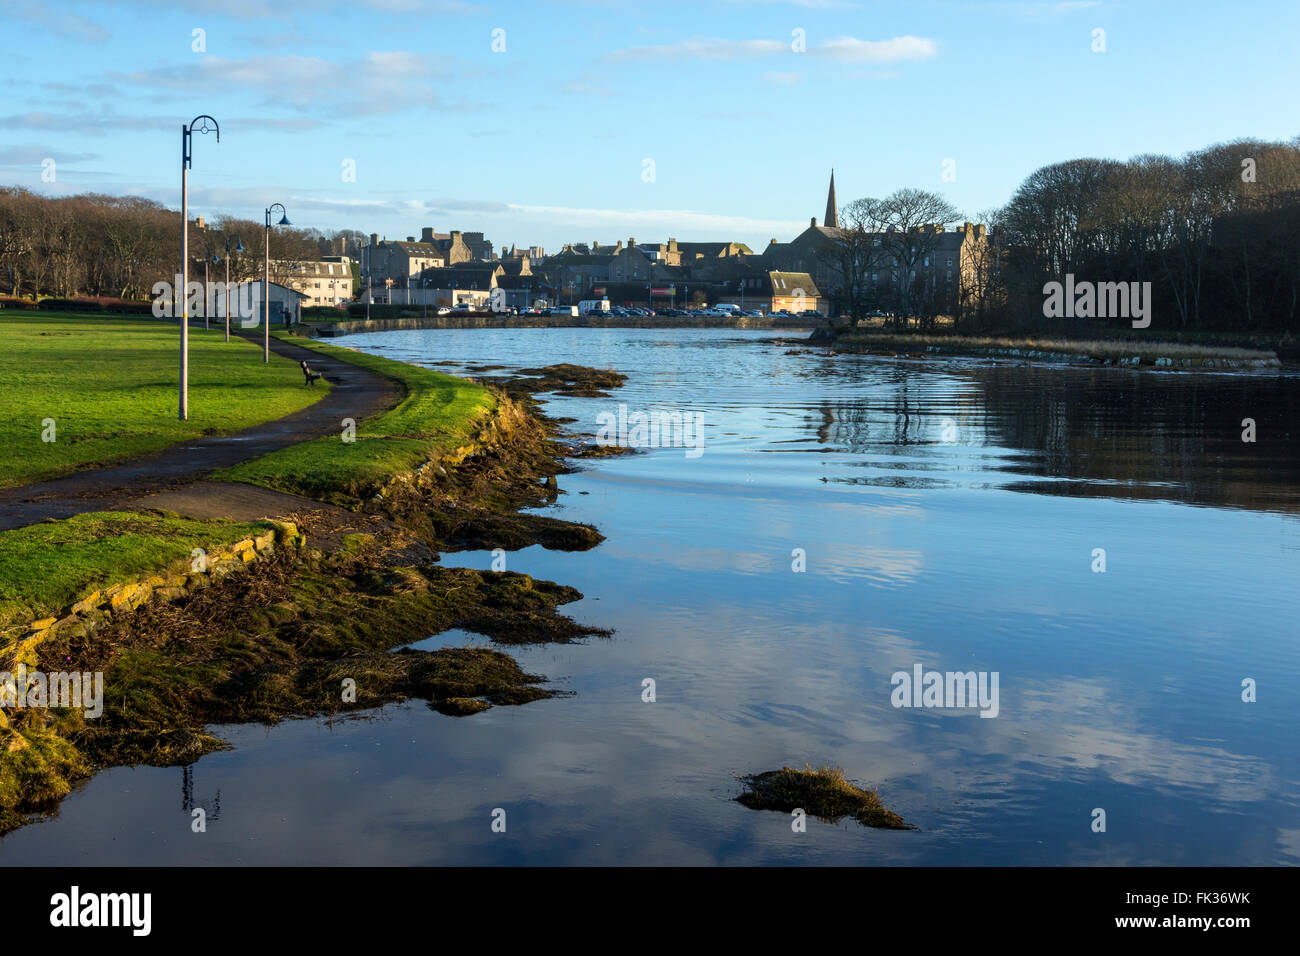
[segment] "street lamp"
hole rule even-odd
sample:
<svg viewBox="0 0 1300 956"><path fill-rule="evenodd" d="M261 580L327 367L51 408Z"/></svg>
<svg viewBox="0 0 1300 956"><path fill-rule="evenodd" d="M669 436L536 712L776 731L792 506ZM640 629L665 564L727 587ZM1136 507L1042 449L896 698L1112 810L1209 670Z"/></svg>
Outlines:
<svg viewBox="0 0 1300 956"><path fill-rule="evenodd" d="M273 210L277 207L281 209L282 217L278 224L282 226L290 225L285 208L282 204L276 203L265 210L265 246L264 269L264 288L263 292L264 304L264 363L269 363L269 238L272 224L271 219Z"/></svg>
<svg viewBox="0 0 1300 956"><path fill-rule="evenodd" d="M196 131L200 133L215 132L219 143L219 126L216 120L206 114L195 117L188 125L182 124L182 247L181 251L182 267L180 294L182 301L178 419L184 421L188 419L188 253L188 171L191 166L192 154L191 134ZM173 311L175 303L175 293L173 293Z"/></svg>
<svg viewBox="0 0 1300 956"><path fill-rule="evenodd" d="M230 327L230 315L229 300L231 288L230 283L230 270L231 238L236 242L235 253L241 253L246 250L237 234L233 237L228 235L225 239L225 248L226 252L225 261L226 271L225 294L225 341L229 343Z"/></svg>

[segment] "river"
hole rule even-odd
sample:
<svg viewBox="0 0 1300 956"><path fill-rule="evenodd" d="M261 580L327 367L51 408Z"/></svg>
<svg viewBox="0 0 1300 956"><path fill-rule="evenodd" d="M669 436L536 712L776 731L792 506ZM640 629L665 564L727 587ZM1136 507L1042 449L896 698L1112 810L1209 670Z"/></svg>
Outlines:
<svg viewBox="0 0 1300 956"><path fill-rule="evenodd" d="M548 412L578 419L571 429L595 436L601 414L673 409L703 423L701 443L579 463L551 515L596 524L608 539L589 553L511 552L506 567L578 587L587 597L564 610L583 622L616 629L611 639L506 650L570 695L456 720L414 701L359 719L216 728L234 747L181 768L117 768L97 775L65 800L56 814L0 841L0 863L239 864L1293 864L1300 862L1300 614L1300 440L1300 378L1293 373L1196 374L1022 365L978 359L897 360L805 350L771 331L593 329L368 332L333 341L405 361L532 366L563 362L620 369L630 380L609 399L550 398ZM891 832L811 821L797 834L786 815L742 808L736 775L805 764L835 764L920 829ZM895 707L894 673L935 670L998 675L996 717L972 708ZM445 563L490 568L491 553L446 554ZM473 635L449 631L418 646L485 643ZM191 833L189 805L208 808L207 833ZM1255 420L1255 442L1242 441L1244 418ZM495 809L505 809L506 832L492 830Z"/></svg>

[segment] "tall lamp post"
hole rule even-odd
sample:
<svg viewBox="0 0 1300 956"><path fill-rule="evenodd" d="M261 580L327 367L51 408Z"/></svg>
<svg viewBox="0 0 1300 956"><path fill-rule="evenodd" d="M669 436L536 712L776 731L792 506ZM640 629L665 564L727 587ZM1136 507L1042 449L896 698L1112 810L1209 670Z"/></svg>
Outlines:
<svg viewBox="0 0 1300 956"><path fill-rule="evenodd" d="M235 240L235 253L243 253L245 249L238 235L232 236L227 235L225 239L225 248L226 252L225 259L226 276L225 285L225 341L229 343L230 327L230 315L229 300L231 288L230 283L230 270L231 238Z"/></svg>
<svg viewBox="0 0 1300 956"><path fill-rule="evenodd" d="M191 136L193 132L205 133L213 131L219 143L219 126L216 120L206 114L195 117L188 125L182 124L182 247L181 251L182 267L180 294L182 301L178 419L184 421L188 419L188 219L188 171L191 166L192 152ZM173 308L175 304L175 293L173 293Z"/></svg>
<svg viewBox="0 0 1300 956"><path fill-rule="evenodd" d="M277 207L281 209L282 217L278 224L282 226L290 225L285 208L282 204L276 203L265 210L265 245L264 268L264 287L263 291L264 307L264 363L269 363L269 238L272 224L271 219L273 210Z"/></svg>

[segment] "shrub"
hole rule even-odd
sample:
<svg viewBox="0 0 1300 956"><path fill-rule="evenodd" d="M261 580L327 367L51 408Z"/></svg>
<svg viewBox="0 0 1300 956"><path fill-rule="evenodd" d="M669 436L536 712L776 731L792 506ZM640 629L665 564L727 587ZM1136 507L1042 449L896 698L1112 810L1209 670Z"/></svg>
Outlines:
<svg viewBox="0 0 1300 956"><path fill-rule="evenodd" d="M6 296L0 296L0 309L21 310L34 310L38 308L37 303L31 300L16 297Z"/></svg>
<svg viewBox="0 0 1300 956"><path fill-rule="evenodd" d="M101 312L105 310L102 304L94 300L55 298L46 298L39 301L38 308L45 310L52 310L78 312Z"/></svg>

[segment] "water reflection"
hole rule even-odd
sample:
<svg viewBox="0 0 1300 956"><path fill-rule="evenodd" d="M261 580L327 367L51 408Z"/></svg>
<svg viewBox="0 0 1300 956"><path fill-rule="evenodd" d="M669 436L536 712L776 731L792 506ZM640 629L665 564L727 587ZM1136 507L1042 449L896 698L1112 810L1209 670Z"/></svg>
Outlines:
<svg viewBox="0 0 1300 956"><path fill-rule="evenodd" d="M596 523L608 539L592 553L513 552L509 568L577 586L587 597L567 609L583 622L617 628L613 639L517 650L521 665L574 695L454 720L419 705L387 707L369 720L218 729L235 747L199 761L206 792L220 792L222 825L191 839L188 816L175 822L175 770L119 769L100 775L65 802L57 819L13 833L0 844L0 863L73 860L176 863L1164 863L1259 864L1300 860L1299 750L1292 729L1300 692L1296 615L1298 463L1288 424L1297 410L1296 379L1271 375L1205 377L789 354L766 333L633 330L481 330L356 336L346 341L410 360L516 365L568 362L620 368L632 378L613 400L556 398L550 409L594 435L597 413L621 402L699 410L706 421L705 455L692 461L673 448L595 462L562 480L557 516ZM836 762L922 830L903 834L818 824L795 836L782 816L740 808L734 774L804 763ZM1001 673L1001 711L996 720L891 706L890 674L914 666ZM490 553L446 555L447 563L488 569ZM507 834L490 832L490 811L499 805L510 814ZM464 633L438 635L420 646L483 641ZM1242 678L1260 681L1259 703L1241 701ZM1110 832L1092 834L1090 811L1106 808ZM1241 418L1256 419L1259 442L1241 444ZM1106 549L1108 573L1091 573L1091 552ZM657 702L641 701L643 678L656 679Z"/></svg>

